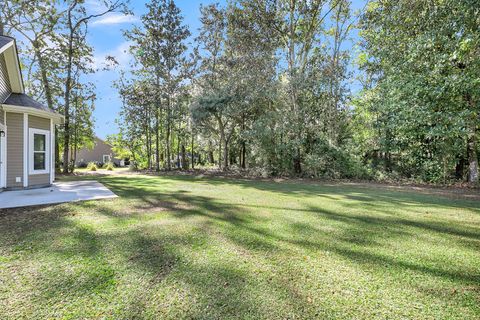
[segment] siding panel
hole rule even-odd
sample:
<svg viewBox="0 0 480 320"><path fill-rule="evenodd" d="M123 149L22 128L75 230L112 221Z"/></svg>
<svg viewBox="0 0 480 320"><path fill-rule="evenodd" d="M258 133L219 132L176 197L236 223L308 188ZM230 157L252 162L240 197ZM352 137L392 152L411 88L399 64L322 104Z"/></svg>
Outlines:
<svg viewBox="0 0 480 320"><path fill-rule="evenodd" d="M7 99L11 92L11 88L10 83L8 76L6 64L3 52L1 55L0 53L0 103L2 103Z"/></svg>
<svg viewBox="0 0 480 320"><path fill-rule="evenodd" d="M110 155L112 161L119 165L119 159L114 159L114 154L113 154L111 146L99 138L95 137L95 145L93 149L88 149L84 148L78 151L77 152L76 160L76 164L94 162L103 162L103 155Z"/></svg>
<svg viewBox="0 0 480 320"><path fill-rule="evenodd" d="M42 186L50 185L50 175L48 174L41 174L37 175L29 175L29 179L28 184L29 182L29 187Z"/></svg>
<svg viewBox="0 0 480 320"><path fill-rule="evenodd" d="M8 128L7 137L7 188L14 188L23 187L23 114L17 113L6 113L6 124ZM16 177L22 177L22 182L18 183L16 182Z"/></svg>
<svg viewBox="0 0 480 320"><path fill-rule="evenodd" d="M29 115L29 119L28 120L29 124L29 128L33 128L45 130L50 131L50 119L43 118L35 116Z"/></svg>

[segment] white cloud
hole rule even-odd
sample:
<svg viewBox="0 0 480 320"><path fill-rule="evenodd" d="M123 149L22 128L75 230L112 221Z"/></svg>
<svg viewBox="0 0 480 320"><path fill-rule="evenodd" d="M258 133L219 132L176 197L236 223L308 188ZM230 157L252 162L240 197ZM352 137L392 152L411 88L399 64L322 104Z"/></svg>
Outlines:
<svg viewBox="0 0 480 320"><path fill-rule="evenodd" d="M128 23L133 23L139 20L135 16L131 15L125 15L121 13L110 13L92 22L91 26L108 25L112 25Z"/></svg>
<svg viewBox="0 0 480 320"><path fill-rule="evenodd" d="M102 1L94 0L86 0L85 2L85 6L88 10L88 11L93 13L96 14L103 12L105 8L105 5L100 2Z"/></svg>
<svg viewBox="0 0 480 320"><path fill-rule="evenodd" d="M117 68L121 69L125 69L129 65L132 60L132 57L129 51L129 47L133 44L129 41L126 41L109 51L96 53L93 58L93 67L97 69L101 69L106 66L106 62L105 58L108 56L113 56L119 64Z"/></svg>

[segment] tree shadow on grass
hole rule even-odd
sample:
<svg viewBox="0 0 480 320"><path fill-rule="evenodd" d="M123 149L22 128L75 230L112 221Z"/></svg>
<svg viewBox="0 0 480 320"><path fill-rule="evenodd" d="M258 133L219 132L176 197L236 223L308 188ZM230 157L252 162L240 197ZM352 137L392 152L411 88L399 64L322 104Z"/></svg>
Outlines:
<svg viewBox="0 0 480 320"><path fill-rule="evenodd" d="M461 208L467 208L480 213L480 205L478 201L463 199L453 199L437 194L424 193L412 190L389 190L387 187L379 185L355 185L331 183L316 183L308 181L285 181L279 182L258 180L211 177L203 177L184 175L171 175L167 176L148 176L150 180L146 184L142 177L123 176L111 177L106 177L105 182L114 181L124 183L131 180L134 183L139 182L148 187L152 181L158 181L164 183L169 180L189 182L200 182L204 184L215 186L228 185L239 186L243 188L272 192L289 195L318 196L338 200L337 198L332 198L331 194L362 203L373 202L379 203L384 202L406 206L440 207Z"/></svg>
<svg viewBox="0 0 480 320"><path fill-rule="evenodd" d="M192 195L185 191L178 193L174 191L170 192L160 192L150 188L152 183L162 178L149 177L149 182L142 181L141 187L133 189L129 185L137 186L136 181L142 177L134 177L135 181L128 183L131 177L116 177L107 183L122 197L140 199L151 208L163 206L169 209L178 217L200 216L225 222L244 230L250 235L255 234L257 239L233 230L229 234L238 241L244 241L246 246L251 246L257 242L259 249L263 248L278 249L272 247L270 241L261 241L269 238L268 229L258 227L263 221L259 215L254 216L250 214L251 210L260 208L278 212L283 211L290 212L295 215L302 214L309 214L322 220L327 219L340 223L336 229L342 230L341 235L336 234L338 239L354 245L373 246L381 246L385 241L397 238L408 237L418 232L429 232L440 235L455 236L454 241L466 247L473 248L478 247L480 239L480 230L476 226L459 222L453 223L449 220L443 220L428 216L390 215L371 213L345 213L330 211L318 206L308 205L302 208L291 208L279 206L269 206L242 204L232 204L221 202L217 199L201 196ZM356 203L348 203L349 207L357 205L368 212L373 210L364 208L366 199L371 199L366 203L371 206L381 205L378 211L385 213L382 207L388 204L394 209L413 203L417 207L429 208L432 204L444 206L446 200L450 206L450 200L441 198L433 199L427 196L426 202L421 202L411 194L390 191L376 200L370 194L358 196L363 188L349 187L344 190L339 186L330 187L310 185L305 186L291 183L285 185L259 181L249 181L225 179L213 179L213 184L224 183L245 185L254 189L261 185L261 189L277 191L286 187L299 191L310 190L306 193L324 194L326 189L333 194L352 198ZM301 226L293 224L288 238L297 237L308 237L320 230L313 228L309 228L309 224L305 223ZM169 176L168 179L178 179L192 182L198 180L204 183L211 183L211 178L207 179L181 176ZM453 205L459 207L464 202ZM396 199L397 195L401 198L400 202ZM315 187L316 193L311 189ZM311 234L301 234L306 232Z"/></svg>
<svg viewBox="0 0 480 320"><path fill-rule="evenodd" d="M249 250L262 250L267 252L288 250L280 243L288 243L313 252L321 250L329 250L354 261L371 263L377 261L379 266L392 266L398 269L402 269L429 274L467 283L473 283L480 278L460 271L452 271L441 268L427 267L423 265L399 260L370 253L364 250L374 250L374 246L382 246L384 242L397 238L411 237L418 233L427 232L439 235L454 236L456 241L463 245L467 244L471 247L475 247L480 239L480 231L476 228L461 224L457 226L447 222L443 223L425 219L413 219L390 216L366 215L349 213L345 214L327 210L317 206L308 206L302 209L292 209L284 207L252 206L275 210L288 211L311 215L321 221L327 219L341 224L336 225L337 232L334 241L328 242L328 235L323 234L320 241L316 241L316 235L322 234L321 230L315 227L310 223L291 223L290 227L292 232L281 234L260 226L255 220L257 217L248 216L249 205L218 204L214 198L189 195L187 191L180 194L171 193L165 194L152 192L149 196L171 198L181 203L190 203L194 209L180 209L172 214L180 218L198 215L208 219L213 219L228 223L227 227L223 229L224 234L233 242ZM345 246L354 246L355 249L345 249ZM155 205L154 201L149 200L150 204ZM128 191L120 189L120 193ZM367 258L360 259L361 255Z"/></svg>
<svg viewBox="0 0 480 320"><path fill-rule="evenodd" d="M90 202L40 209L36 212L18 216L0 217L0 241L0 251L9 253L12 246L35 243L34 252L24 252L25 256L35 258L35 254L49 254L77 268L69 274L60 264L40 276L40 291L48 298L60 303L55 297L62 296L71 299L97 293L114 294L121 277L127 270L145 278L145 282L130 296L123 311L127 318L143 317L146 309L162 311L154 299L154 293L168 283L184 283L197 297L197 305L186 313L186 317L228 318L240 314L258 318L268 315L262 302L257 300L251 287L257 276L236 265L237 257L229 261L207 261L202 265L181 255L185 250L192 251L199 246L222 246L219 237L250 254L245 258L254 261L256 254L268 259L277 255L288 255L297 260L299 251L314 255L320 252L331 252L371 272L387 270L392 280L398 279L396 273L405 272L430 276L476 286L480 281L479 275L460 269L454 270L452 266L442 266L439 261L427 264L377 251L385 242L408 237L423 232L457 238L474 246L480 238L478 228L444 224L434 221L368 214L342 213L311 205L296 209L280 206L262 206L266 210L287 213L271 219L284 219L279 229L270 228L268 219L255 214L252 207L260 208L256 205L225 203L213 197L199 196L186 191L157 191L152 185L160 178L126 178L114 176L105 178L103 182L123 199L117 200L131 202L123 208L118 208L106 201ZM186 233L160 225L144 225L104 232L83 226L68 219L69 213L61 213L67 209L74 212L79 208L91 209L97 214L119 223L126 219L141 219L151 211L166 209L170 218L177 219L187 225L197 220L210 227ZM280 287L285 286L291 299L299 299L292 306L300 317L313 308L295 290L294 279L287 281L287 285L274 278L272 285L271 298L281 300ZM308 196L339 194L353 201L375 203L366 199L369 195L358 196L359 191L354 188L349 191L332 190L325 187L316 187L316 191L306 191ZM404 195L402 200L393 204L417 202ZM306 219L299 221L286 219L290 215L299 215ZM333 234L321 228L325 222L332 228ZM288 193L266 186L261 186L265 190ZM302 187L294 185L293 189L303 195ZM250 182L245 187L257 190ZM390 195L380 201L388 202Z"/></svg>

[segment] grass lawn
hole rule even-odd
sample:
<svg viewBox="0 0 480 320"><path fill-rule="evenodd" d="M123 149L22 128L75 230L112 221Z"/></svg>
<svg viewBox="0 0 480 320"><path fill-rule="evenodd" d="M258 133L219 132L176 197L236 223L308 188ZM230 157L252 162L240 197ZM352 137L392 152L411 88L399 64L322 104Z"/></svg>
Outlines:
<svg viewBox="0 0 480 320"><path fill-rule="evenodd" d="M183 176L112 175L90 177L103 183L121 197L117 199L2 211L0 218L0 319L36 318L187 319L221 319L234 318L257 319L476 319L480 318L480 200L374 186L295 182L253 181L222 178Z"/></svg>

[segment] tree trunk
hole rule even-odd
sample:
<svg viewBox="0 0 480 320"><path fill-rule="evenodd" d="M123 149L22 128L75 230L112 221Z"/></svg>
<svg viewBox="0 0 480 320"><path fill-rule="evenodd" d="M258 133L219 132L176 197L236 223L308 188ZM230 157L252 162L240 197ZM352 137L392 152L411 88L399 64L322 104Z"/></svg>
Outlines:
<svg viewBox="0 0 480 320"><path fill-rule="evenodd" d="M468 142L468 156L469 166L468 181L471 183L478 183L479 179L479 169L477 149L477 133L476 124L474 124L470 134L469 133Z"/></svg>
<svg viewBox="0 0 480 320"><path fill-rule="evenodd" d="M301 151L299 147L298 146L296 150L296 154L294 157L294 170L296 174L301 174L302 170L301 165Z"/></svg>
<svg viewBox="0 0 480 320"><path fill-rule="evenodd" d="M213 146L211 140L209 140L208 143L208 160L210 164L214 164L214 159Z"/></svg>
<svg viewBox="0 0 480 320"><path fill-rule="evenodd" d="M155 169L157 172L160 171L160 150L159 152L160 146L159 127L159 121L160 123L159 114L159 107L157 104L155 112L155 137L156 141L155 142L155 157L156 155L155 162Z"/></svg>
<svg viewBox="0 0 480 320"><path fill-rule="evenodd" d="M181 147L182 159L182 169L184 170L188 169L186 158L186 150L184 145L183 143Z"/></svg>
<svg viewBox="0 0 480 320"><path fill-rule="evenodd" d="M289 25L289 38L288 59L288 63L290 79L290 88L291 92L293 117L295 122L294 127L294 132L293 134L297 140L297 143L300 143L301 137L301 129L297 99L297 94L296 87L292 84L296 77L295 64L295 49L296 37L295 18L296 0L290 0ZM301 167L301 150L299 145L295 150L293 160L293 164L295 174L300 174L302 170Z"/></svg>
<svg viewBox="0 0 480 320"><path fill-rule="evenodd" d="M193 171L194 169L194 132L192 127L191 142L191 165Z"/></svg>
<svg viewBox="0 0 480 320"><path fill-rule="evenodd" d="M76 152L78 141L78 94L77 92L74 99L75 103L75 105L73 113L73 122L74 120L73 127L73 145L72 147L70 159L71 159L72 165L70 169L73 174L75 165L76 157Z"/></svg>
<svg viewBox="0 0 480 320"><path fill-rule="evenodd" d="M219 169L222 169L222 148L223 140L224 139L220 138L219 143L218 160L218 165Z"/></svg>
<svg viewBox="0 0 480 320"><path fill-rule="evenodd" d="M63 164L63 172L68 174L69 170L69 146L70 134L69 130L70 122L70 96L71 86L72 70L73 48L73 30L70 30L70 35L69 39L68 52L67 75L65 85L65 96L64 119L65 122L64 127L64 141ZM70 27L71 29L71 21L69 21Z"/></svg>
<svg viewBox="0 0 480 320"><path fill-rule="evenodd" d="M477 149L478 124L480 121L479 113L474 112L471 117L470 122L470 126L468 135L467 140L467 149L469 165L468 180L471 183L479 183L479 169ZM476 104L469 93L466 97L467 102L471 109L472 110L476 110Z"/></svg>
<svg viewBox="0 0 480 320"><path fill-rule="evenodd" d="M463 180L465 175L465 169L467 162L465 156L466 155L462 155L457 161L455 169L455 178L458 180Z"/></svg>
<svg viewBox="0 0 480 320"><path fill-rule="evenodd" d="M56 154L55 161L55 168L57 173L61 172L60 171L60 149L58 137L59 133L57 126L55 126L55 156Z"/></svg>
<svg viewBox="0 0 480 320"><path fill-rule="evenodd" d="M159 94L160 88L160 73L158 64L160 60L157 55L157 63L155 66L155 71L156 79L154 96L155 94L155 169L158 173L160 170L160 127L160 111L159 111L161 107ZM158 42L157 45L157 53L158 51Z"/></svg>
<svg viewBox="0 0 480 320"><path fill-rule="evenodd" d="M147 146L147 170L150 170L152 166L151 163L151 154L152 156L151 149L151 141L150 124L148 108L147 106L146 111L146 118L147 122L146 123L145 130Z"/></svg>
<svg viewBox="0 0 480 320"><path fill-rule="evenodd" d="M246 142L244 136L246 128L245 121L245 117L246 116L242 115L242 133L241 152L241 156L240 160L241 168L244 169L246 168Z"/></svg>
<svg viewBox="0 0 480 320"><path fill-rule="evenodd" d="M223 168L224 170L228 169L228 164L229 166L228 159L228 142L226 138L224 136L223 138L224 147L223 150L223 159L224 163Z"/></svg>
<svg viewBox="0 0 480 320"><path fill-rule="evenodd" d="M170 97L167 97L167 118L166 125L167 123L166 134L166 150L167 170L170 171L171 169L171 165L170 142L171 131L170 118Z"/></svg>
<svg viewBox="0 0 480 320"><path fill-rule="evenodd" d="M177 152L176 150L177 156L177 169L180 169L181 168L180 151L180 138L178 134L177 135Z"/></svg>
<svg viewBox="0 0 480 320"><path fill-rule="evenodd" d="M211 149L208 153L209 158L209 162L210 164L214 164L214 155L212 150Z"/></svg>

